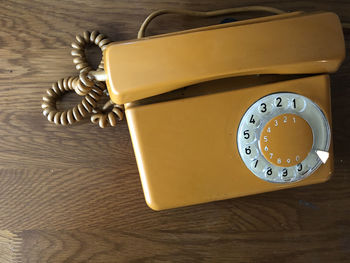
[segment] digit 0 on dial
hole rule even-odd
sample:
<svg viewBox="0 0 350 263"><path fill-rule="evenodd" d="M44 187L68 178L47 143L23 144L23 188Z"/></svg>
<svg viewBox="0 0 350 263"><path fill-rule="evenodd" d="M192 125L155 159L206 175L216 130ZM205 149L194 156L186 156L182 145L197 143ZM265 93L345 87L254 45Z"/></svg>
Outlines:
<svg viewBox="0 0 350 263"><path fill-rule="evenodd" d="M237 141L238 149L241 157L246 166L258 177L269 182L280 183L286 183L300 180L308 176L320 166L322 162L325 162L324 158L320 158L320 153L327 154L330 142L330 130L328 122L325 116L319 107L309 99L303 96L292 93L276 93L264 97L255 102L246 112L243 117L238 128Z"/></svg>

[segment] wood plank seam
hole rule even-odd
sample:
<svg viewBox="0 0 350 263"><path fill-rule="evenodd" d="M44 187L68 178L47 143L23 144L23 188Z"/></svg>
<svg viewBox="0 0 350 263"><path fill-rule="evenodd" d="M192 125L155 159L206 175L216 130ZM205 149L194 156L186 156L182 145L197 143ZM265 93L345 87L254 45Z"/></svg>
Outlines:
<svg viewBox="0 0 350 263"><path fill-rule="evenodd" d="M0 262L3 263L18 263L22 262L21 257L21 252L22 239L20 236L13 232L11 232L7 230L0 230Z"/></svg>

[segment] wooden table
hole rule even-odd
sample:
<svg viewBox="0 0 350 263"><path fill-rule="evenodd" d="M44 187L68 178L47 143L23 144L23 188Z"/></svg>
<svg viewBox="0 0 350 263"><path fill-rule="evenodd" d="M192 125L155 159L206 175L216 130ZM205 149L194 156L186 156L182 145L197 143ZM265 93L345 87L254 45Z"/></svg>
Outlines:
<svg viewBox="0 0 350 263"><path fill-rule="evenodd" d="M332 88L333 131L335 151L335 174L328 183L159 212L151 211L145 204L126 121L122 121L116 128L102 129L88 122L72 127L59 127L49 123L42 115L40 105L42 96L51 83L63 77L76 74L70 54L69 46L75 35L86 30L98 29L115 41L135 38L139 25L151 11L163 8L183 8L197 10L209 10L250 5L267 5L290 11L303 10L307 11L326 10L336 12L343 21L350 22L350 1L274 1L194 1L172 0L160 3L156 1L90 1L1 1L0 6L0 64L0 146L0 262L231 262L349 262L350 252L350 160L349 140L350 120L350 66L348 58L339 71L331 76ZM156 19L148 29L147 34L157 34L217 23L224 18L196 19L175 15L169 15ZM233 16L238 19L262 15L257 13ZM345 30L346 44L349 48L350 30ZM72 104L78 100L72 95L65 103Z"/></svg>

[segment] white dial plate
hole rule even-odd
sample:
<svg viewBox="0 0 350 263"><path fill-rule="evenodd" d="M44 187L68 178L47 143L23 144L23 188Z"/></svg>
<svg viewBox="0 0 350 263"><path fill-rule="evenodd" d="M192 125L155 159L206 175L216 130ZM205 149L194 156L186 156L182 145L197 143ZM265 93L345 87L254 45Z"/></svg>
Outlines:
<svg viewBox="0 0 350 263"><path fill-rule="evenodd" d="M237 135L237 144L240 155L247 168L251 170L253 174L262 179L270 182L279 183L285 183L298 181L304 179L317 169L322 163L316 152L321 151L328 152L330 143L330 128L327 119L319 107L309 99L298 94L292 93L275 93L266 96L255 102L246 112L240 122ZM286 113L295 114L306 120L312 129L313 137L313 144L311 150L305 159L300 161L297 165L289 167L284 167L275 165L267 160L263 155L260 146L259 139L263 128L268 121L275 117Z"/></svg>

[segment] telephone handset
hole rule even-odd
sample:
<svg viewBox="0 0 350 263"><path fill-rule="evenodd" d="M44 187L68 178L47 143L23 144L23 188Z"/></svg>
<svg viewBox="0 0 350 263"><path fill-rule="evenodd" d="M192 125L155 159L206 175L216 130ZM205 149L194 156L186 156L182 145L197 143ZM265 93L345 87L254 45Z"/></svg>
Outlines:
<svg viewBox="0 0 350 263"><path fill-rule="evenodd" d="M193 84L216 79L237 76L260 74L311 74L331 72L336 71L345 55L343 34L339 18L333 13L321 13L307 14L300 12L290 13L242 21L179 32L169 34L110 44L104 52L104 60L107 77L107 83L111 98L115 103L122 104L163 93Z"/></svg>
<svg viewBox="0 0 350 263"><path fill-rule="evenodd" d="M342 28L337 16L333 13L323 12L308 14L297 12L202 28L130 41L110 44L104 51L104 60L107 77L106 83L112 102L125 105L125 111L140 174L146 201L151 208L159 210L316 183L327 181L333 171L333 155L331 143L331 126L330 91L328 73L336 71L344 58L345 52Z"/></svg>

